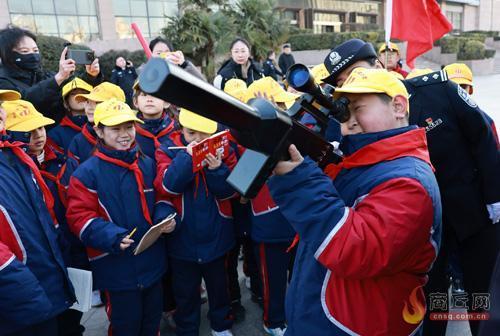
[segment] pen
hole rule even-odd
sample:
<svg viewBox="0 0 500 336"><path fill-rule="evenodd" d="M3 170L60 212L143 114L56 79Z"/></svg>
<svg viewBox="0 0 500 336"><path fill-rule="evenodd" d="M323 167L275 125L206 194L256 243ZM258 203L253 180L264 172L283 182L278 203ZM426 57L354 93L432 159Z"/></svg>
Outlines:
<svg viewBox="0 0 500 336"><path fill-rule="evenodd" d="M137 229L137 227L133 229L129 235L128 234L126 238L129 239L133 236Z"/></svg>
<svg viewBox="0 0 500 336"><path fill-rule="evenodd" d="M168 149L185 149L188 147L184 146L171 146L173 147L168 147Z"/></svg>

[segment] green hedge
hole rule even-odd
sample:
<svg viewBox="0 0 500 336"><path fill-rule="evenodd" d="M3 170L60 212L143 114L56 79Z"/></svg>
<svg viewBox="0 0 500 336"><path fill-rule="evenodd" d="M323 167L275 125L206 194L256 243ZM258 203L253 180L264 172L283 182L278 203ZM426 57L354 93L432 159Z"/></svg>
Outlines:
<svg viewBox="0 0 500 336"><path fill-rule="evenodd" d="M486 57L485 45L479 41L471 40L469 40L464 43L457 55L457 59L460 60L475 60L487 58Z"/></svg>
<svg viewBox="0 0 500 336"><path fill-rule="evenodd" d="M485 58L494 58L496 53L496 50L492 49L488 49L486 50L485 51Z"/></svg>
<svg viewBox="0 0 500 336"><path fill-rule="evenodd" d="M311 50L330 49L334 46L353 38L358 38L371 43L375 46L384 41L384 32L372 31L370 32L352 32L330 33L314 34L310 33L306 34L298 34L290 36L289 41L292 45L293 50Z"/></svg>
<svg viewBox="0 0 500 336"><path fill-rule="evenodd" d="M103 74L105 79L109 80L111 76L111 72L115 66L115 62L117 57L122 56L127 60L131 60L133 64L136 69L142 64L146 62L146 58L145 54L143 50L137 50L132 52L128 50L111 50L99 56L99 62L101 71Z"/></svg>

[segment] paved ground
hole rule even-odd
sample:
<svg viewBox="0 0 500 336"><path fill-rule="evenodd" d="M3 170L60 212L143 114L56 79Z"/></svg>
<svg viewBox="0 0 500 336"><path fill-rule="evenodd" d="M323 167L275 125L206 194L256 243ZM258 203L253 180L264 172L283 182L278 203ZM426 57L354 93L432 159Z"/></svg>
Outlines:
<svg viewBox="0 0 500 336"><path fill-rule="evenodd" d="M497 130L500 123L500 102L499 98L500 86L500 74L493 74L491 75L474 77L475 88L473 97L482 109L488 113L495 121L497 125ZM249 291L241 284L243 295L243 305L247 308L246 320L240 324L236 324L233 329L234 334L238 336L260 336L265 334L262 330L262 324L261 319L262 311L259 306L251 301ZM103 336L107 334L107 327L108 323L103 308L94 309L84 315L83 322L86 328L85 336ZM446 336L469 336L470 332L465 322L450 322L448 326ZM200 330L200 336L210 335L210 327L206 318L207 308L207 304L202 305L202 318ZM439 69L438 65L419 58L417 65L418 68L429 67L435 70ZM500 51L497 51L497 64L500 64ZM173 334L165 331L162 336Z"/></svg>

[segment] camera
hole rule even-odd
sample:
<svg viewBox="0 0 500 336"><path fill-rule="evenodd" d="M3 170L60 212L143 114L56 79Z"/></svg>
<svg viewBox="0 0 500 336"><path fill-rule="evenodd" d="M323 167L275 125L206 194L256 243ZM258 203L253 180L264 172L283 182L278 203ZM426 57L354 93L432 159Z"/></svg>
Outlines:
<svg viewBox="0 0 500 336"><path fill-rule="evenodd" d="M94 61L95 57L94 51L88 50L84 50L68 49L66 56L66 59L72 59L74 60L76 64L85 65L90 65Z"/></svg>
<svg viewBox="0 0 500 336"><path fill-rule="evenodd" d="M296 90L304 93L309 96L304 96L303 99L299 99L298 103L308 112L311 113L320 124L326 124L329 116L331 115L341 123L345 122L349 119L350 115L348 107L349 101L346 97L342 97L336 100L333 99L334 88L326 83L324 88L317 84L308 68L302 64L295 64L288 69L286 77L289 85ZM297 113L300 108L297 107L291 111L291 115Z"/></svg>

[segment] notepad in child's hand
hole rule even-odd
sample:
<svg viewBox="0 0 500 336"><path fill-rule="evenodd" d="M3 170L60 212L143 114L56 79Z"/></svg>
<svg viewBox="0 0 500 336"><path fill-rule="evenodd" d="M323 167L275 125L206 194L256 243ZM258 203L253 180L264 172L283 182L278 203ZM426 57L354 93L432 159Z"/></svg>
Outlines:
<svg viewBox="0 0 500 336"><path fill-rule="evenodd" d="M134 255L138 255L155 243L156 241L162 234L161 230L175 218L176 214L175 213L170 215L159 223L151 227L143 236L134 251Z"/></svg>
<svg viewBox="0 0 500 336"><path fill-rule="evenodd" d="M85 270L74 268L68 267L67 269L69 278L72 284L74 289L77 302L76 302L69 308L83 312L86 312L91 309L92 297L92 272Z"/></svg>
<svg viewBox="0 0 500 336"><path fill-rule="evenodd" d="M210 154L216 156L220 153L221 158L224 159L229 155L230 132L227 130L221 132L217 133L202 141L192 147L192 152L193 172L197 172L203 169L205 160L207 155Z"/></svg>

